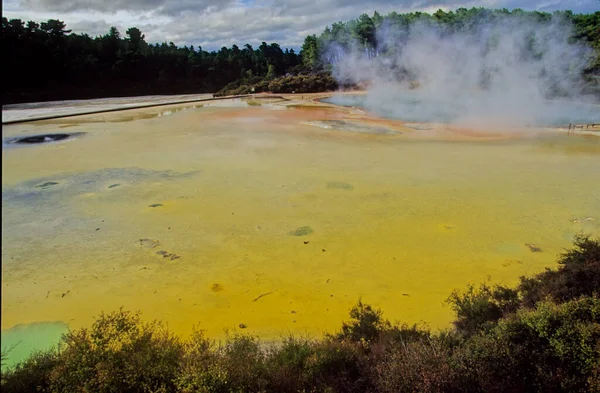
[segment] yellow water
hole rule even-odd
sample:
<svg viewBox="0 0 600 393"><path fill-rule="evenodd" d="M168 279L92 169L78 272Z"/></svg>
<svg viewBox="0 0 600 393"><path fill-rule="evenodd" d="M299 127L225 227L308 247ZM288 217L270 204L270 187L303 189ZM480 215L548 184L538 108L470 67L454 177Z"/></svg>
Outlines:
<svg viewBox="0 0 600 393"><path fill-rule="evenodd" d="M243 323L247 332L271 340L288 333L315 335L335 331L358 299L382 308L389 319L412 323L424 321L434 328L448 327L453 315L444 301L453 289L486 280L513 285L521 275L533 274L555 265L556 256L579 231L600 235L600 138L529 130L489 138L485 130L463 132L440 127L428 132L403 128L402 123L378 121L347 109L264 106L246 107L203 107L154 118L161 109L64 119L3 127L5 137L54 132L85 132L85 136L61 143L3 149L2 329L33 322L64 321L72 328L89 326L98 314L120 308L141 311L145 319L163 319L176 333L187 334L195 324L216 339ZM312 126L306 122L332 119L369 122L405 132L397 135L371 135ZM300 237L289 234L301 227L311 227L312 233ZM156 253L162 250L181 257L173 260ZM526 243L536 244L543 252L531 252ZM50 181L59 183L45 188L35 186Z"/></svg>

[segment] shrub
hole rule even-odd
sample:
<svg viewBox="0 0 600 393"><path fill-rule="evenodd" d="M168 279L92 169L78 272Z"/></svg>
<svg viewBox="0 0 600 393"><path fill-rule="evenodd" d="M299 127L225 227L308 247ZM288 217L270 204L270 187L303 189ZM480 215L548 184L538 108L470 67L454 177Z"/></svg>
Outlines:
<svg viewBox="0 0 600 393"><path fill-rule="evenodd" d="M180 368L175 383L177 390L183 393L202 392L213 392L226 391L227 385L227 376L225 372L218 373L218 353L216 353L213 342L205 338L203 332L199 330L195 330L190 337L184 344L184 354L181 360Z"/></svg>
<svg viewBox="0 0 600 393"><path fill-rule="evenodd" d="M56 367L58 356L56 350L52 350L34 353L28 357L25 361L16 365L15 367L9 368L1 373L1 386L2 392L8 393L27 392L48 392L50 382L49 377L52 371Z"/></svg>
<svg viewBox="0 0 600 393"><path fill-rule="evenodd" d="M314 387L316 382L313 380L308 368L309 359L315 354L314 342L290 336L285 339L279 347L272 348L269 352L266 363L269 377L269 385L272 391L281 392L298 392L304 390L309 391Z"/></svg>
<svg viewBox="0 0 600 393"><path fill-rule="evenodd" d="M183 392L205 393L262 392L268 384L265 376L264 353L255 337L243 335L228 336L224 344L217 348L200 333L195 333L186 345L188 352L184 357L182 369L175 385Z"/></svg>
<svg viewBox="0 0 600 393"><path fill-rule="evenodd" d="M354 392L361 393L371 391L368 375L368 370L369 366L363 350L360 345L350 342L341 342L330 339L326 339L318 342L313 346L314 351L306 361L305 367L308 379L313 388L309 391L320 392Z"/></svg>
<svg viewBox="0 0 600 393"><path fill-rule="evenodd" d="M560 267L556 270L548 270L531 278L522 277L518 290L522 293L523 303L526 307L533 307L537 302L548 299L558 302L563 302L577 298L584 295L589 296L600 294L600 239L592 239L588 236L578 235L574 241L574 247L560 255L558 262Z"/></svg>
<svg viewBox="0 0 600 393"><path fill-rule="evenodd" d="M343 341L345 340L353 342L372 342L379 339L381 333L385 331L389 331L391 327L390 323L382 318L382 313L380 309L376 309L369 305L363 303L360 299L356 305L350 310L350 322L343 322L341 332L335 335L335 339Z"/></svg>
<svg viewBox="0 0 600 393"><path fill-rule="evenodd" d="M480 330L489 328L504 315L515 311L519 307L518 292L515 290L500 286L491 287L485 284L481 284L479 288L469 285L467 290L463 292L457 290L453 291L446 302L450 304L457 316L454 325L459 332L469 335L474 333Z"/></svg>
<svg viewBox="0 0 600 393"><path fill-rule="evenodd" d="M267 77L260 81L256 81L256 77L249 80L240 80L230 83L214 94L215 97L233 95L238 95L263 92L282 93L310 93L334 90L338 88L338 84L328 71L315 72L317 73L299 74L295 75L291 74L284 76L275 78Z"/></svg>
<svg viewBox="0 0 600 393"><path fill-rule="evenodd" d="M374 378L378 392L415 392L423 393L456 391L456 372L451 365L450 349L443 340L434 338L405 342L399 342L388 348L382 359L374 365Z"/></svg>
<svg viewBox="0 0 600 393"><path fill-rule="evenodd" d="M68 333L62 337L61 348L57 363L50 375L51 387L53 392L125 392L160 391L173 390L173 382L177 374L178 368L183 355L183 346L178 338L174 336L159 323L142 323L138 315L122 310L109 314L102 314L94 323L90 330L84 329Z"/></svg>
<svg viewBox="0 0 600 393"><path fill-rule="evenodd" d="M559 305L548 302L540 302L534 310L522 309L510 317L502 320L491 331L472 336L461 348L460 358L466 373L470 374L473 383L477 383L483 392L589 392L593 382L597 383L597 372L600 368L600 299L593 297L585 297Z"/></svg>

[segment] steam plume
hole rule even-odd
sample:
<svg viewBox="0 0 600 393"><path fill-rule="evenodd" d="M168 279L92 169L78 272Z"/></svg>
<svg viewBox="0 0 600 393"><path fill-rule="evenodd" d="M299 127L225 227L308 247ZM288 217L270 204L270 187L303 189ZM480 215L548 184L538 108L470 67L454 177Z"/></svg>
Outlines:
<svg viewBox="0 0 600 393"><path fill-rule="evenodd" d="M590 60L592 53L589 47L571 42L572 28L569 21L557 16L543 22L510 14L472 22L470 26L451 31L435 23L424 21L404 26L392 25L387 18L376 33L376 49L367 50L355 41L345 47L336 42L329 42L324 56L333 64L334 76L342 83L367 83L369 93L362 104L369 110L385 115L408 120L429 120L474 125L487 125L516 126L548 123L547 117L552 117L551 123L569 123L573 117L590 122L599 120L595 106L580 106L572 113L574 106L548 101L549 97L591 102L592 97L582 95L582 72Z"/></svg>

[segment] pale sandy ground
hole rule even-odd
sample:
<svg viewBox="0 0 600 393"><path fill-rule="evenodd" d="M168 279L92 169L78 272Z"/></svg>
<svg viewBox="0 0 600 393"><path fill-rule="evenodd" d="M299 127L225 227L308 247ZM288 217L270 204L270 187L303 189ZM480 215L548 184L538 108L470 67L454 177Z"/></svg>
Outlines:
<svg viewBox="0 0 600 393"><path fill-rule="evenodd" d="M150 96L109 98L82 100L51 101L47 102L6 105L2 107L2 122L28 119L33 120L37 118L48 116L68 115L81 113L139 106L190 100L212 98L212 94L192 94L190 95Z"/></svg>

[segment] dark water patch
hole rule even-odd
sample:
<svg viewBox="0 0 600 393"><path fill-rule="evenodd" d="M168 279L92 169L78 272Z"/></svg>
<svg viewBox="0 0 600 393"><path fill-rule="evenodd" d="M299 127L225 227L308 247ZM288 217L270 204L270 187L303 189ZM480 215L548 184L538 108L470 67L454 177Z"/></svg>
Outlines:
<svg viewBox="0 0 600 393"><path fill-rule="evenodd" d="M69 197L92 192L101 192L108 182L110 189L125 184L131 184L142 185L147 182L168 181L193 177L201 171L179 172L168 170L162 171L130 167L128 168L107 168L93 171L77 173L65 173L49 177L30 180L8 187L2 187L2 203L24 203L28 204L35 203L43 204L54 196L59 188L54 186L60 184L60 201L53 201L60 204L70 203ZM53 192L42 192L48 190L57 190Z"/></svg>
<svg viewBox="0 0 600 393"><path fill-rule="evenodd" d="M147 248L154 248L160 244L161 243L157 240L145 238L143 239L139 239L137 243L138 244L142 247Z"/></svg>
<svg viewBox="0 0 600 393"><path fill-rule="evenodd" d="M340 131L363 134L386 135L392 135L401 134L401 132L389 128L360 123L358 122L342 120L323 120L321 121L311 121L304 124L306 124L322 128Z"/></svg>
<svg viewBox="0 0 600 393"><path fill-rule="evenodd" d="M313 233L313 231L311 227L307 226L303 226L303 227L298 228L295 230L289 232L288 235L293 236L305 236Z"/></svg>
<svg viewBox="0 0 600 393"><path fill-rule="evenodd" d="M6 140L6 143L11 144L32 145L30 144L41 144L61 141L73 138L85 134L82 132L77 133L62 133L44 134L13 138Z"/></svg>
<svg viewBox="0 0 600 393"><path fill-rule="evenodd" d="M147 207L151 207L150 208L162 207L163 205L159 203L155 203L157 204L152 204Z"/></svg>
<svg viewBox="0 0 600 393"><path fill-rule="evenodd" d="M155 253L160 256L161 256L170 260L174 260L179 259L182 257L174 253L169 252L165 250L160 250Z"/></svg>
<svg viewBox="0 0 600 393"><path fill-rule="evenodd" d="M60 184L59 183L51 181L40 184L39 184L34 187L43 189L56 185Z"/></svg>

